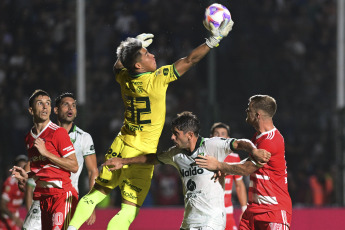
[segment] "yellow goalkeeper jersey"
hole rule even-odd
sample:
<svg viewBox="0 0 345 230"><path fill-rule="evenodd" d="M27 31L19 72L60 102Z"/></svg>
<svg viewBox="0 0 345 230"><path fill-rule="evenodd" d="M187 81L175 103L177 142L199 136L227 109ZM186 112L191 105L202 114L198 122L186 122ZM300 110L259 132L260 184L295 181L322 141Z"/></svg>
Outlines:
<svg viewBox="0 0 345 230"><path fill-rule="evenodd" d="M125 106L124 123L118 136L127 144L145 153L156 153L158 142L165 122L166 108L166 93L169 83L176 80L180 77L175 68L174 65L167 65L161 67L154 72L148 72L135 75L130 75L127 69L122 69L116 76L116 81L120 84L122 97Z"/></svg>

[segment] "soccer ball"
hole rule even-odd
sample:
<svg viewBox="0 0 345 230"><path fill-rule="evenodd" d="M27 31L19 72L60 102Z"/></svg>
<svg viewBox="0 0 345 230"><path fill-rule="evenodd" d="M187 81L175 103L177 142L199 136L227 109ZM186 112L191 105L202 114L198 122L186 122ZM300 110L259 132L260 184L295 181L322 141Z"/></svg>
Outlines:
<svg viewBox="0 0 345 230"><path fill-rule="evenodd" d="M213 4L206 8L205 13L205 17L204 22L206 25L213 24L215 28L219 27L222 22L226 19L231 20L231 15L228 9L224 6L220 4L216 3Z"/></svg>

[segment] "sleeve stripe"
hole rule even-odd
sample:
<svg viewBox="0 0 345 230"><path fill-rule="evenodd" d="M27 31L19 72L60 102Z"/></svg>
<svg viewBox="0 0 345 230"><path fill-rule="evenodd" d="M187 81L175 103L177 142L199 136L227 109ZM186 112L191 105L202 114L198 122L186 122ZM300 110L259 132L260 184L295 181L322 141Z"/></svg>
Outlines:
<svg viewBox="0 0 345 230"><path fill-rule="evenodd" d="M75 151L72 151L68 153L63 156L63 158L65 158L71 155L71 154L75 154Z"/></svg>
<svg viewBox="0 0 345 230"><path fill-rule="evenodd" d="M173 65L173 69L174 73L177 78L180 78L180 75L177 71L174 64Z"/></svg>

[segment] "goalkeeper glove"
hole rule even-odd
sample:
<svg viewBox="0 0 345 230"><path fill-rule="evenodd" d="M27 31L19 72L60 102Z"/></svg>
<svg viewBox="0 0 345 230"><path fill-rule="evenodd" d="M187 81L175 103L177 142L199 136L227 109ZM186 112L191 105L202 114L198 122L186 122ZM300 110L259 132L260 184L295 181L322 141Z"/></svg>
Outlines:
<svg viewBox="0 0 345 230"><path fill-rule="evenodd" d="M217 29L212 23L209 24L204 21L203 22L204 25L206 29L210 31L212 35L208 38L206 40L206 44L211 48L217 47L222 39L222 38L227 36L232 29L234 23L230 18L230 22L228 19L225 19L220 25Z"/></svg>
<svg viewBox="0 0 345 230"><path fill-rule="evenodd" d="M137 36L136 35L136 39L140 40L142 43L142 47L145 48L149 46L153 41L153 39L154 35L149 33L143 33L141 34Z"/></svg>

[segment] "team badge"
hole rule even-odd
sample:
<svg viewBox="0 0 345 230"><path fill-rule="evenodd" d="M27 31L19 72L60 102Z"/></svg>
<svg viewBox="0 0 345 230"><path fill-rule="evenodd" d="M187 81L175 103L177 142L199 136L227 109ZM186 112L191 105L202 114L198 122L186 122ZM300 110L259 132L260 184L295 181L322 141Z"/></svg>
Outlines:
<svg viewBox="0 0 345 230"><path fill-rule="evenodd" d="M168 68L164 68L163 71L164 76L167 76L169 72L169 69Z"/></svg>

